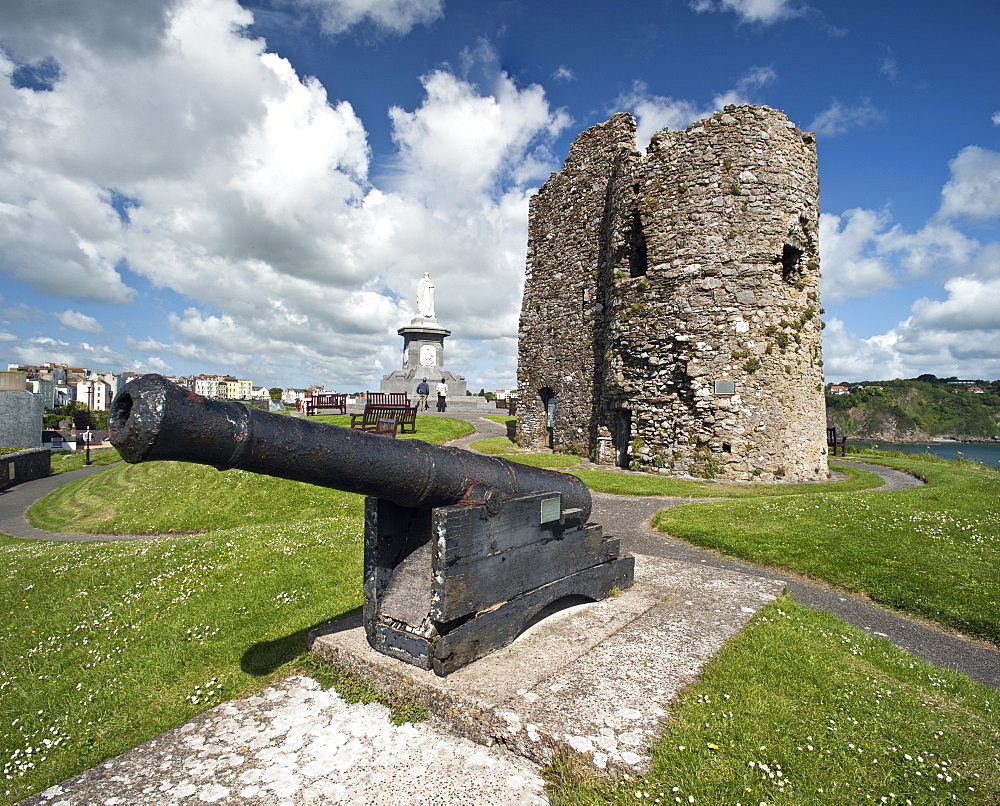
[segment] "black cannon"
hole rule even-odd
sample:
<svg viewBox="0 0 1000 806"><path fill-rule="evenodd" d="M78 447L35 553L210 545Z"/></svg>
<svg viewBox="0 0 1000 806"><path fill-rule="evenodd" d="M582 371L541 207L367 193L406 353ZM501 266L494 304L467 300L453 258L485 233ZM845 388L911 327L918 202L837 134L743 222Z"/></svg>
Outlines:
<svg viewBox="0 0 1000 806"><path fill-rule="evenodd" d="M360 431L259 411L231 401L209 399L180 387L157 375L145 375L127 384L113 402L109 418L109 439L126 461L174 460L207 464L222 470L235 468L366 495L364 617L367 639L374 649L443 675L510 643L543 609L566 597L604 598L613 590L632 586L634 558L621 555L618 539L604 537L599 525L587 523L591 505L589 489L576 477L417 440L396 440Z"/></svg>

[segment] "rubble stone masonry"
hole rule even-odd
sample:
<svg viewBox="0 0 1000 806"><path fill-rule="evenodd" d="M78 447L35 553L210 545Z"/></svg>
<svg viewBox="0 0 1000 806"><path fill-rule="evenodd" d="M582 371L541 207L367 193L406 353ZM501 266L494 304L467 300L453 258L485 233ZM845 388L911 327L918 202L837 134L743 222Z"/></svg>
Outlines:
<svg viewBox="0 0 1000 806"><path fill-rule="evenodd" d="M679 132L658 131L644 155L636 149L634 118L622 113L578 136L561 171L552 175L531 203L525 290L520 324L518 442L587 455L602 463L653 472L735 480L810 480L827 478L819 287L818 182L814 135L801 132L783 114L768 107L732 106Z"/></svg>

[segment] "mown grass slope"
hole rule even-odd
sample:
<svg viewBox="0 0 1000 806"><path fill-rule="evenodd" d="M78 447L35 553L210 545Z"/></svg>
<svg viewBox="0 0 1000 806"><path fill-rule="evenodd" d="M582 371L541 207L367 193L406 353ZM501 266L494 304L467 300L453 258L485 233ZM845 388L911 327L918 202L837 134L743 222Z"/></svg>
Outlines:
<svg viewBox="0 0 1000 806"><path fill-rule="evenodd" d="M0 537L6 580L0 599L6 618L0 630L0 762L3 768L3 803L16 801L142 742L220 701L247 694L295 668L316 669L303 656L309 628L361 605L363 516L360 496L243 473L175 463L115 467L72 484L40 508L52 528L170 535L96 543L51 543ZM828 617L784 600L770 606L710 664L704 676L673 703L648 776L619 782L597 781L564 759L548 773L556 803L954 803L1000 803L1000 732L993 690L934 667ZM847 586L875 578L895 583L894 606L934 616L987 636L996 629L998 476L993 472L911 456L884 460L927 477L928 487L896 493L863 492L874 482L859 471L839 484L756 489L762 497L673 508L659 523L672 534L759 562L790 567ZM627 487L647 478L632 474L606 474ZM726 485L700 485L709 495ZM648 477L650 488L670 480Z"/></svg>
<svg viewBox="0 0 1000 806"><path fill-rule="evenodd" d="M789 569L872 598L877 603L923 617L968 634L1000 644L1000 472L982 466L945 461L922 455L903 454L879 458L880 462L926 479L926 486L893 492L824 493L694 505L662 511L654 522L657 529L686 541L755 563Z"/></svg>

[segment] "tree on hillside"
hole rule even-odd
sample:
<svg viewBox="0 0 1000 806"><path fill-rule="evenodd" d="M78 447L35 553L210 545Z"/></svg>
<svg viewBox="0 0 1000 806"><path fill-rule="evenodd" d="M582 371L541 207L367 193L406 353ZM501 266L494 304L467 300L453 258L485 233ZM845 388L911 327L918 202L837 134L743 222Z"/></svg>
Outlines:
<svg viewBox="0 0 1000 806"><path fill-rule="evenodd" d="M966 436L980 438L994 438L1000 435L1000 397L991 393L973 394L967 391L967 386L955 386L947 382L932 382L922 377L905 381L896 380L883 382L882 389L867 388L857 389L850 396L825 395L829 422L855 437L876 436L892 431L914 435L918 432L931 436Z"/></svg>

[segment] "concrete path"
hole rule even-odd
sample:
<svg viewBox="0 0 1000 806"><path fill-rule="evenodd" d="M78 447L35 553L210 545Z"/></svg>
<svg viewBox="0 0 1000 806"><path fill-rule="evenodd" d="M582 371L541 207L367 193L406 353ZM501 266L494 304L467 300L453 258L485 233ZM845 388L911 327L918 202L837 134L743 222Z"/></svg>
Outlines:
<svg viewBox="0 0 1000 806"><path fill-rule="evenodd" d="M620 538L625 549L633 553L668 558L785 582L787 591L797 602L832 614L870 634L886 638L902 648L938 666L957 670L980 682L1000 690L1000 651L987 645L955 636L892 613L851 594L830 589L795 576L758 568L679 541L648 529L648 524L658 511L670 506L688 503L689 499L623 497L595 493L592 519L605 525L606 532ZM890 485L899 483L891 471L871 465L851 464L890 478Z"/></svg>
<svg viewBox="0 0 1000 806"><path fill-rule="evenodd" d="M205 803L296 806L319 804L474 804L478 806L546 803L537 765L496 747L487 748L459 737L435 719L416 725L393 726L382 706L348 705L307 678L294 677L249 698L220 705L173 730L79 776L25 800L21 804L56 806ZM688 499L627 497L595 494L594 517L632 553L759 579L783 582L796 601L830 612L872 634L883 635L905 649L938 665L958 670L1000 689L1000 652L890 614L859 599L802 580L733 561L655 533L647 527L652 516L664 507L686 503ZM27 506L53 489L102 468L90 468L17 486L0 495L0 532L19 537L64 540L95 540L101 536L55 535L31 528L23 518ZM506 434L505 428L474 413L447 412L476 425L477 433L452 443L463 447L478 439ZM887 490L913 484L913 478L872 466L863 466L887 479Z"/></svg>

